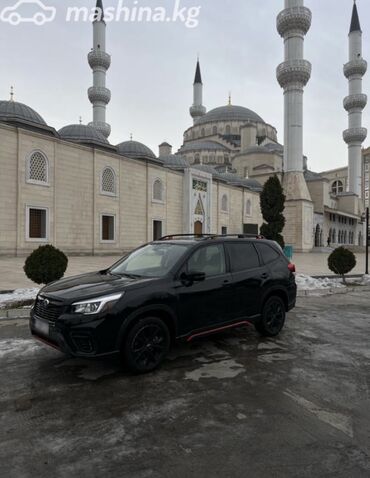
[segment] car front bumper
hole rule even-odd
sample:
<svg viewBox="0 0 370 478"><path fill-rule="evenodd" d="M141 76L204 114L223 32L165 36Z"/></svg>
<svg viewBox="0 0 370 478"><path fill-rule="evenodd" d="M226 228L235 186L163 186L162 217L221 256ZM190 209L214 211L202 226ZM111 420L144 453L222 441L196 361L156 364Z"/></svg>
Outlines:
<svg viewBox="0 0 370 478"><path fill-rule="evenodd" d="M31 312L30 324L30 331L33 337L50 346L68 355L76 357L94 357L114 354L118 352L116 348L115 331L114 320L107 324L108 317L87 318L80 318L63 315L54 321L44 319Z"/></svg>

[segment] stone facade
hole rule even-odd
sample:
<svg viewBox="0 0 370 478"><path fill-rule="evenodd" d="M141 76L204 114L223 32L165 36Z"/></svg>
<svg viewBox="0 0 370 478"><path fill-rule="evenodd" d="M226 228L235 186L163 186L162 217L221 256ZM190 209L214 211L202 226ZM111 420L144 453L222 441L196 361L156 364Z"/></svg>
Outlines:
<svg viewBox="0 0 370 478"><path fill-rule="evenodd" d="M0 176L0 255L26 255L41 244L51 243L68 254L121 254L153 239L154 220L160 223L162 234L193 233L196 216L191 194L185 195L187 181L206 177L209 187L206 193L207 214L207 227L201 232L220 233L225 226L228 233L242 233L245 224L253 224L257 229L262 223L259 207L259 193L240 186L235 186L189 167L181 170L175 170L162 164L157 160L132 159L101 148L73 143L35 131L0 123L0 160L2 172ZM41 153L47 162L47 182L39 183L28 179L29 160L35 152ZM45 211L45 229L43 239L30 237L30 209ZM116 184L115 194L105 193L102 189L102 173L107 166L114 172ZM102 240L102 216L113 217L113 237L109 240ZM157 180L163 189L161 199L155 199L153 195L154 184ZM223 211L221 205L223 195L228 195L228 209ZM244 207L249 199L251 208L247 215ZM186 227L183 220L186 214L188 219Z"/></svg>

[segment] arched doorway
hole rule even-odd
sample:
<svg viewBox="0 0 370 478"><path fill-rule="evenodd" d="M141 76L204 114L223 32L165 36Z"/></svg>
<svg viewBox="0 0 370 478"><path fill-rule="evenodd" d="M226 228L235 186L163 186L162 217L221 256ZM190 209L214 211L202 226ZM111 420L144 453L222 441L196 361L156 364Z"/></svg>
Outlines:
<svg viewBox="0 0 370 478"><path fill-rule="evenodd" d="M316 226L315 235L315 247L320 247L321 245L320 241L321 235L321 230L320 225L318 225Z"/></svg>
<svg viewBox="0 0 370 478"><path fill-rule="evenodd" d="M194 234L197 235L201 235L203 232L203 225L201 221L196 221L194 224Z"/></svg>

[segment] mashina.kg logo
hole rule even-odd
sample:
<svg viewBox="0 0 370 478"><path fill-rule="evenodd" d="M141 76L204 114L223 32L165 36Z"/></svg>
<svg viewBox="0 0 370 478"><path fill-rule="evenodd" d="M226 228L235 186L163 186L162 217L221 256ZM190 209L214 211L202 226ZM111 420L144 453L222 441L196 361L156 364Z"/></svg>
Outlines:
<svg viewBox="0 0 370 478"><path fill-rule="evenodd" d="M12 6L5 7L1 12L0 17L1 21L9 23L14 26L16 26L22 23L33 23L39 26L43 25L48 22L52 22L55 18L56 14L56 8L54 7L44 5L41 0L20 0Z"/></svg>

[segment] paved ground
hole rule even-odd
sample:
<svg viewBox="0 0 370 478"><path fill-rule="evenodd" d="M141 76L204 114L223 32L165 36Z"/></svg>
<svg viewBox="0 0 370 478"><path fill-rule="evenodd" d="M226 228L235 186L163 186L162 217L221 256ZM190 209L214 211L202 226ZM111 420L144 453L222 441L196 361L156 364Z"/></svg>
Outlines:
<svg viewBox="0 0 370 478"><path fill-rule="evenodd" d="M8 258L0 257L0 291L9 290L19 288L36 287L25 275L23 269L25 258ZM327 264L328 253L308 253L306 254L295 254L293 260L297 267L297 272L309 275L332 275L332 272L328 269ZM101 257L97 256L88 256L86 257L73 257L69 258L69 266L66 275L74 275L103 269L111 265L120 258L116 256ZM365 254L357 254L357 265L353 273L363 274L365 269Z"/></svg>
<svg viewBox="0 0 370 478"><path fill-rule="evenodd" d="M295 311L290 313L285 330L277 340L260 339L253 328L245 328L176 348L160 371L144 377L133 377L121 372L117 361L89 361L68 359L51 349L39 345L29 338L25 321L0 321L0 476L8 478L75 478L110 476L133 478L228 478L313 477L358 478L370 476L370 378L369 319L370 295L359 292L343 296L301 299Z"/></svg>

